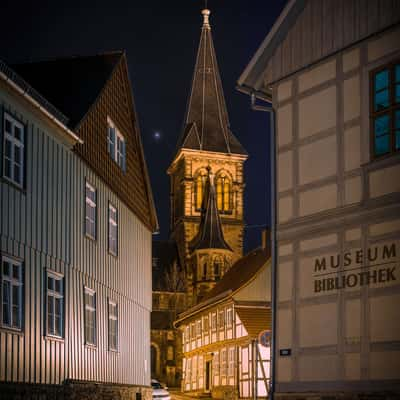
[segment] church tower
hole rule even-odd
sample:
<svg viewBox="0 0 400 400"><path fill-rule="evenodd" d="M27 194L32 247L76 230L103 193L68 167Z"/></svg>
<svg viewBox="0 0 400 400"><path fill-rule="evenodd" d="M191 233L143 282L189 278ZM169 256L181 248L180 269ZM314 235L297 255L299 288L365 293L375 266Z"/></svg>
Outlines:
<svg viewBox="0 0 400 400"><path fill-rule="evenodd" d="M171 237L177 244L181 264L185 267L187 288L189 295L189 303L195 303L200 300L203 294L213 287L215 283L243 253L243 193L244 189L243 172L243 164L247 157L247 153L231 131L211 33L209 19L210 11L206 9L202 11L203 23L190 94L182 133L178 142L176 154L168 170L170 177L171 219L170 223Z"/></svg>

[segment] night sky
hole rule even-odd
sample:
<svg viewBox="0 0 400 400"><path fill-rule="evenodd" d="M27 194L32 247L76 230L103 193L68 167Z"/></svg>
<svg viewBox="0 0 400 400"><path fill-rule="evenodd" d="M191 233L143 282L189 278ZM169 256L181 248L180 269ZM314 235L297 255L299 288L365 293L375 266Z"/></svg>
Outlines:
<svg viewBox="0 0 400 400"><path fill-rule="evenodd" d="M205 2L196 0L176 1L157 0L131 1L110 0L28 1L24 2L3 0L0 6L1 15L0 32L0 58L9 63L21 62L59 56L88 55L114 50L126 50L137 111L139 115L142 137L160 224L160 233L156 239L167 239L169 234L169 181L166 171L174 154L175 145L181 130L192 77L202 22L201 10ZM269 225L269 177L268 114L250 111L250 97L235 91L236 81L266 35L285 4L287 0L209 0L208 7L211 11L210 22L230 119L232 131L249 153L249 158L245 164L245 191L246 251L260 244L260 225Z"/></svg>

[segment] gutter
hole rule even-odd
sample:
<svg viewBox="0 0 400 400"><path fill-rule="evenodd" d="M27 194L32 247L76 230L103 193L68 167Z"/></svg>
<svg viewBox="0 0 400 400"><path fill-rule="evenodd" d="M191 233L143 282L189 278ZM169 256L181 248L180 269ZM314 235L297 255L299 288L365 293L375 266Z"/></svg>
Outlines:
<svg viewBox="0 0 400 400"><path fill-rule="evenodd" d="M68 136L78 143L83 144L83 140L79 137L64 124L61 122L42 106L31 96L28 94L27 90L24 90L18 85L8 76L1 71L0 72L0 78L26 99L32 105L39 110L44 114L61 129L66 132Z"/></svg>
<svg viewBox="0 0 400 400"><path fill-rule="evenodd" d="M277 257L276 234L276 161L275 148L276 144L275 131L275 111L273 108L271 98L267 98L265 94L255 91L250 91L249 87L237 86L238 90L251 96L251 109L254 111L266 112L270 114L270 143L271 193L271 262L272 266L271 271L271 294L272 322L271 349L271 360L270 379L271 385L269 398L273 400L275 391L276 362L275 360L277 352L276 345L276 325L277 303ZM267 106L257 104L256 101L257 97L269 103Z"/></svg>

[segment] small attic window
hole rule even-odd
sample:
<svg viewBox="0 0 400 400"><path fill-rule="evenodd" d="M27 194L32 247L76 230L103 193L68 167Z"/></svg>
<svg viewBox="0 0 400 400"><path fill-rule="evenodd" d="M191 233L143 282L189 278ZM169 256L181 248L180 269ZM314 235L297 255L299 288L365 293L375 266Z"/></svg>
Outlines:
<svg viewBox="0 0 400 400"><path fill-rule="evenodd" d="M108 152L113 160L117 163L124 172L126 171L126 146L125 139L111 119L108 116L107 121L107 136Z"/></svg>

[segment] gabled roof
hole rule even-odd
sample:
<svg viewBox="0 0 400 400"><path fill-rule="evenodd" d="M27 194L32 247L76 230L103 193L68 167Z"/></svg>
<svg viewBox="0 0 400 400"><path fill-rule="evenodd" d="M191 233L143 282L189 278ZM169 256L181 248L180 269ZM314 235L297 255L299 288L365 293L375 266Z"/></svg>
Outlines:
<svg viewBox="0 0 400 400"><path fill-rule="evenodd" d="M91 56L79 56L18 64L11 66L15 71L27 81L49 101L68 117L68 126L75 129L99 95L107 81L110 77L113 70L123 55L122 51L116 52L107 53Z"/></svg>
<svg viewBox="0 0 400 400"><path fill-rule="evenodd" d="M245 150L231 131L219 72L211 33L211 29L208 19L210 12L209 10L203 10L202 12L204 19L196 61L183 131L180 139L177 144L178 149L183 148L216 152L239 154L247 155Z"/></svg>
<svg viewBox="0 0 400 400"><path fill-rule="evenodd" d="M227 243L224 238L221 221L217 207L215 195L214 177L211 173L209 168L208 172L207 187L204 195L201 220L198 233L191 243L190 247L192 251L204 249L222 249L232 251L231 247Z"/></svg>
<svg viewBox="0 0 400 400"><path fill-rule="evenodd" d="M254 338L258 336L261 331L265 330L271 330L271 325L272 315L270 307L245 307L235 306L235 309L249 336Z"/></svg>

